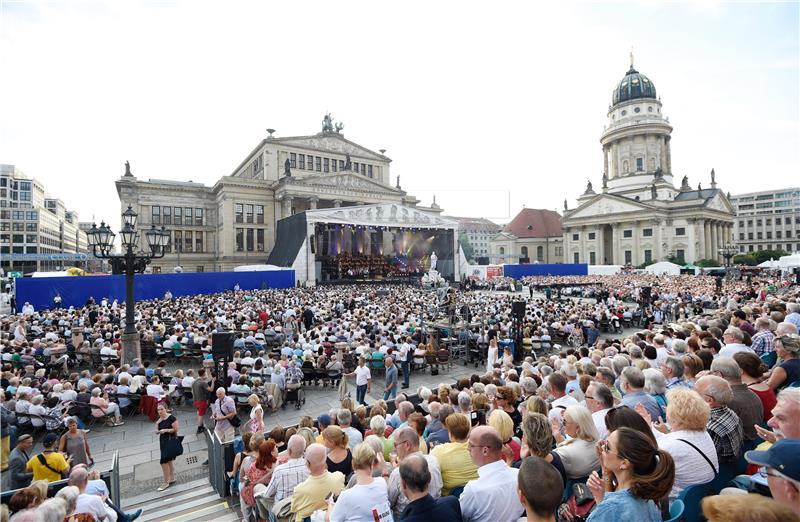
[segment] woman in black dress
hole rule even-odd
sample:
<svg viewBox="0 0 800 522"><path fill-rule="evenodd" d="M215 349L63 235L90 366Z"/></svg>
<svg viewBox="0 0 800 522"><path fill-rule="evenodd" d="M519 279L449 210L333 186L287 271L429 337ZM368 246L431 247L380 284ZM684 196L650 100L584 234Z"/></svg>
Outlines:
<svg viewBox="0 0 800 522"><path fill-rule="evenodd" d="M178 432L179 424L176 418L170 414L163 403L159 403L157 410L158 414L157 427L157 432L159 436L161 455L160 463L164 477L164 482L159 486L158 491L162 491L166 489L175 482L174 473L174 461L176 457L173 451L168 449L167 441L178 437Z"/></svg>

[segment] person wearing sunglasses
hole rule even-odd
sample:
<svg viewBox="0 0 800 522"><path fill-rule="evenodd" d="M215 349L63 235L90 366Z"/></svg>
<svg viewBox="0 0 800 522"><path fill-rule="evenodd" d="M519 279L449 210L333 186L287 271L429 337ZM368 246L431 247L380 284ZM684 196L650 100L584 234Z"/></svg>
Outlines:
<svg viewBox="0 0 800 522"><path fill-rule="evenodd" d="M660 449L651 438L636 430L626 427L621 427L610 434L607 440L600 442L602 476L595 471L591 473L587 485L597 505L588 518L588 522L634 522L659 522L663 519L657 503L669 495L675 478L675 464L669 453Z"/></svg>

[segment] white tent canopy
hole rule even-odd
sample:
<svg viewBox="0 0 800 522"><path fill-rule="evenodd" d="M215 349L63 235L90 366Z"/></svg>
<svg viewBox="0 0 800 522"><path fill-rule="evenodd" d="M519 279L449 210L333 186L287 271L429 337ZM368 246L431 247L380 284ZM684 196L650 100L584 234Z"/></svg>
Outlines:
<svg viewBox="0 0 800 522"><path fill-rule="evenodd" d="M758 267L765 268L777 268L780 266L780 262L776 260L772 259L763 262L757 265Z"/></svg>
<svg viewBox="0 0 800 522"><path fill-rule="evenodd" d="M681 266L667 261L661 261L663 262L658 262L645 267L645 272L658 275L668 274L667 275L680 275Z"/></svg>
<svg viewBox="0 0 800 522"><path fill-rule="evenodd" d="M779 261L779 265L782 270L790 270L796 267L800 267L800 253L795 253L790 255L780 257Z"/></svg>

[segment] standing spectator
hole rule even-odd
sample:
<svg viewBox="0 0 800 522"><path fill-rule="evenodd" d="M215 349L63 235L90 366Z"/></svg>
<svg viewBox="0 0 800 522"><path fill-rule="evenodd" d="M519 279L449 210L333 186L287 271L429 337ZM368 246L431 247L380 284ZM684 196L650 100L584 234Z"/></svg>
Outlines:
<svg viewBox="0 0 800 522"><path fill-rule="evenodd" d="M397 353L398 355L398 359L401 365L403 374L403 383L402 388L405 389L409 388L410 384L410 360L409 362L411 347L404 335L400 340L400 342Z"/></svg>
<svg viewBox="0 0 800 522"><path fill-rule="evenodd" d="M800 380L800 336L796 333L782 336L777 339L775 344L777 349L778 355L782 362L773 368L768 383L771 388L777 392L790 384Z"/></svg>
<svg viewBox="0 0 800 522"><path fill-rule="evenodd" d="M651 438L631 428L621 427L610 434L607 440L601 444L601 456L602 478L596 471L592 472L587 484L597 504L588 518L588 522L662 522L661 511L656 504L668 495L673 485L675 474L675 468L673 460L668 452L659 449Z"/></svg>
<svg viewBox="0 0 800 522"><path fill-rule="evenodd" d="M502 440L497 430L489 426L478 426L472 430L469 437L468 446L472 460L478 468L479 479L468 482L459 499L463 519L468 522L485 522L510 521L518 519L525 512L515 489L508 484L516 484L519 470L508 467L502 459Z"/></svg>
<svg viewBox="0 0 800 522"><path fill-rule="evenodd" d="M762 402L758 396L749 389L747 385L742 383L742 370L733 358L719 357L712 362L711 372L716 374L728 382L732 393L732 398L729 404L729 408L734 411L741 421L745 441L754 442L758 437L754 426L762 423L764 415ZM741 352L734 356L745 357L753 354Z"/></svg>
<svg viewBox="0 0 800 522"><path fill-rule="evenodd" d="M235 436L235 429L229 420L237 415L236 407L232 398L226 396L225 388L221 387L216 390L217 399L212 406L212 413L215 424L215 433L222 443L225 443L233 440Z"/></svg>
<svg viewBox="0 0 800 522"><path fill-rule="evenodd" d="M8 486L8 490L20 489L29 486L33 477L33 473L27 470L27 464L30 459L30 452L33 446L33 437L28 434L22 434L17 440L16 446L10 453L9 458L9 466L7 471L9 479Z"/></svg>
<svg viewBox="0 0 800 522"><path fill-rule="evenodd" d="M728 463L735 462L741 454L743 437L743 432L741 420L728 406L733 398L733 394L728 383L720 377L709 375L703 377L696 382L695 389L710 406L710 416L707 427L716 448L719 463Z"/></svg>
<svg viewBox="0 0 800 522"><path fill-rule="evenodd" d="M557 470L549 463L539 457L533 456L523 460L518 476L517 491L520 501L524 507L528 522L555 522L555 516L556 510L561 502L564 488L564 484Z"/></svg>
<svg viewBox="0 0 800 522"><path fill-rule="evenodd" d="M366 405L365 398L366 394L371 392L371 382L372 382L370 369L366 365L366 361L364 357L360 357L356 369L352 372L344 375L344 377L356 376L356 402L362 405Z"/></svg>
<svg viewBox="0 0 800 522"><path fill-rule="evenodd" d="M158 491L163 491L169 487L176 481L174 475L174 461L176 457L170 448L170 440L178 438L179 423L176 418L167 411L166 405L160 403L157 409L158 413L157 432L159 439L161 454L160 463L165 481L159 486Z"/></svg>
<svg viewBox="0 0 800 522"><path fill-rule="evenodd" d="M378 456L369 444L361 443L355 447L353 455L353 466L356 478L356 485L349 489L345 489L334 503L332 497L329 503L329 518L331 522L389 520L391 516L391 509L389 505L386 481L380 477L374 478L372 472Z"/></svg>
<svg viewBox="0 0 800 522"><path fill-rule="evenodd" d="M383 398L384 401L397 397L398 371L394 363L392 356L386 356L384 359L386 369L385 372L385 390Z"/></svg>
<svg viewBox="0 0 800 522"><path fill-rule="evenodd" d="M78 429L78 423L76 417L71 417L67 419L67 432L62 435L59 444L59 451L69 456L72 461L72 466L83 464L90 467L94 462L84 430Z"/></svg>
<svg viewBox="0 0 800 522"><path fill-rule="evenodd" d="M306 449L305 456L306 464L309 471L309 477L295 487L291 499L291 512L295 514L295 522L301 522L315 511L326 506L325 498L331 493L338 495L344 487L345 476L340 472L328 472L326 463L325 447L316 443L311 445Z"/></svg>
<svg viewBox="0 0 800 522"><path fill-rule="evenodd" d="M208 406L208 396L213 390L213 379L206 379L206 368L201 368L198 373L198 378L193 382L191 387L194 407L197 413L197 434L204 432L204 419Z"/></svg>
<svg viewBox="0 0 800 522"><path fill-rule="evenodd" d="M54 450L59 437L54 433L47 433L42 440L43 448L43 452L31 458L27 463L26 470L33 472L33 480L45 480L49 482L54 482L62 479L62 475L66 473L69 469L72 461L71 457L67 458L61 453Z"/></svg>
<svg viewBox="0 0 800 522"><path fill-rule="evenodd" d="M433 498L428 492L431 476L428 466L428 462L423 456L414 454L407 457L400 465L400 478L401 490L409 502L402 514L402 522L425 522L436 520L451 522L462 522L460 505L458 499L452 496L445 496L438 498Z"/></svg>

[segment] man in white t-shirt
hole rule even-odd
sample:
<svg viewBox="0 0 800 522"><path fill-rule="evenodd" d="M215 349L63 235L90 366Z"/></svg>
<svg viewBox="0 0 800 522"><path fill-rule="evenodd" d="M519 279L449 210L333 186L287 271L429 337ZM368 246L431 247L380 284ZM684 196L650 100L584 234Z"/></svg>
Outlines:
<svg viewBox="0 0 800 522"><path fill-rule="evenodd" d="M96 521L103 521L108 519L109 514L103 501L98 495L85 493L88 483L89 475L87 470L84 466L80 466L73 469L69 477L69 486L75 486L79 489L80 493L78 497L74 514L77 515L85 513L91 514Z"/></svg>
<svg viewBox="0 0 800 522"><path fill-rule="evenodd" d="M359 359L357 368L352 372L345 375L345 377L355 376L357 389L356 390L356 400L357 404L367 405L365 404L365 394L371 391L371 374L370 370L366 365L366 361L364 357L360 357Z"/></svg>
<svg viewBox="0 0 800 522"><path fill-rule="evenodd" d="M402 388L406 389L410 386L409 382L410 376L410 367L409 354L412 350L411 346L408 342L407 337L402 336L399 343L397 360L400 364L403 374L403 383Z"/></svg>

